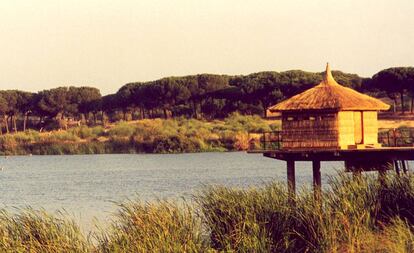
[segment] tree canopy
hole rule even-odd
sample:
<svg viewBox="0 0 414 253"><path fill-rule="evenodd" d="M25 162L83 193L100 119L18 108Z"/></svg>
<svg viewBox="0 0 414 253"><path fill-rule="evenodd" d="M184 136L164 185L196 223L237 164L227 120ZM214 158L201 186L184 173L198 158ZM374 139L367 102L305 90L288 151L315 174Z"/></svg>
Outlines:
<svg viewBox="0 0 414 253"><path fill-rule="evenodd" d="M225 117L236 111L242 114L258 114L265 116L268 107L305 90L319 83L323 74L296 70L281 72L268 71L236 76L206 74L192 75L180 77L168 77L146 82L133 82L125 84L115 94L101 95L98 89L91 87L58 87L33 93L14 90L8 90L0 91L0 113L3 117L2 129L4 126L8 132L10 128L17 130L16 120L28 115L42 119L89 118L92 114L95 124L99 114L102 119L105 115L111 121L134 118L175 117L181 116L212 119ZM411 98L411 111L413 110L414 84L414 67L396 67L382 70L370 78L363 78L357 75L336 71L332 72L336 80L343 85L381 97L385 96L394 101L394 108L398 107L397 97L399 98L401 111L406 111L407 103L406 96Z"/></svg>

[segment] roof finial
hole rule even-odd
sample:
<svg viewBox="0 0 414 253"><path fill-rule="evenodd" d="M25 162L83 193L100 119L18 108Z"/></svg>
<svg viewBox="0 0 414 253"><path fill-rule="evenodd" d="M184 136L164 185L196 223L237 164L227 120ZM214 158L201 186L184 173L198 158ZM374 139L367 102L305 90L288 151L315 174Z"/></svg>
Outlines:
<svg viewBox="0 0 414 253"><path fill-rule="evenodd" d="M327 84L332 84L336 83L332 75L330 68L329 63L327 63L326 68L325 74L323 78L324 83Z"/></svg>

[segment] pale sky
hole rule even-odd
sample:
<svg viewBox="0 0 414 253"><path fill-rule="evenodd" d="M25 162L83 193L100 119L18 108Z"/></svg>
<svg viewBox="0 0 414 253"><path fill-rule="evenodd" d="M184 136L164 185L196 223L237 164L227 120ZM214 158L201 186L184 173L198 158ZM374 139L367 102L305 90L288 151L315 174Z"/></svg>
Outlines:
<svg viewBox="0 0 414 253"><path fill-rule="evenodd" d="M394 66L414 66L414 0L311 0L307 1L289 0L148 0L0 0L0 89L17 89L33 91L68 85L80 86L84 85L98 87L103 94L114 93L127 82L155 80L162 77L204 73L231 74L246 74L262 71L283 71L293 69L312 71L323 71L327 60L336 69L365 76L371 76L382 69Z"/></svg>

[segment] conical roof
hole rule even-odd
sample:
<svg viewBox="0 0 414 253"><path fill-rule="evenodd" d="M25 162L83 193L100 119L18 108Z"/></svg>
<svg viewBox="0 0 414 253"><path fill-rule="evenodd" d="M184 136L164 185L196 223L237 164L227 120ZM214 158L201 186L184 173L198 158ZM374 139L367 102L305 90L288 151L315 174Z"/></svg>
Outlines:
<svg viewBox="0 0 414 253"><path fill-rule="evenodd" d="M332 76L329 65L327 64L324 77L321 83L312 88L281 102L269 108L270 112L285 111L321 110L368 110L370 111L387 110L391 107L380 100L358 92L350 88L345 87L337 83Z"/></svg>

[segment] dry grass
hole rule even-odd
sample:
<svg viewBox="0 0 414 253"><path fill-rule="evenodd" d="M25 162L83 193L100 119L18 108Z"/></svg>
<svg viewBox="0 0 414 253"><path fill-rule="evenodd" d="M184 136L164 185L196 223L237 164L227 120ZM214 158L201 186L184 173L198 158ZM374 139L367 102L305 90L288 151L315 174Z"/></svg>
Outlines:
<svg viewBox="0 0 414 253"><path fill-rule="evenodd" d="M381 128L391 128L408 127L414 127L414 121L412 120L379 120L378 123L378 127Z"/></svg>

